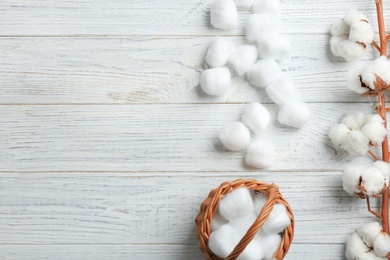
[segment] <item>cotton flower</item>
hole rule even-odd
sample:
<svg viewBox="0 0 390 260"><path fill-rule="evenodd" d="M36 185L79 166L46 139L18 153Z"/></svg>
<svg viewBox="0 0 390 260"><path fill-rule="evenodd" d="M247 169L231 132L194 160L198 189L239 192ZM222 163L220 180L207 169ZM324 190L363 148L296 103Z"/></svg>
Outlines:
<svg viewBox="0 0 390 260"><path fill-rule="evenodd" d="M345 19L339 19L331 25L331 35L334 37L336 37L344 35L348 35L350 30L350 28L348 24L343 20Z"/></svg>
<svg viewBox="0 0 390 260"><path fill-rule="evenodd" d="M224 128L223 128L219 134L219 138L221 142L225 147L227 149L231 151L238 151L244 148L249 144L250 138L250 134L249 130L245 125L240 122L235 122L227 124Z"/></svg>
<svg viewBox="0 0 390 260"><path fill-rule="evenodd" d="M211 24L216 28L227 30L233 29L236 25L238 21L238 15L237 8L233 0L214 0L211 5L210 8L210 12Z"/></svg>
<svg viewBox="0 0 390 260"><path fill-rule="evenodd" d="M258 87L263 88L267 86L280 77L282 72L275 60L269 59L261 59L263 60L258 60L255 64L250 67L247 73L247 77L250 83L254 86Z"/></svg>
<svg viewBox="0 0 390 260"><path fill-rule="evenodd" d="M375 254L381 257L386 257L387 259L387 256L390 252L390 237L387 233L381 232L376 238L374 242L374 250Z"/></svg>
<svg viewBox="0 0 390 260"><path fill-rule="evenodd" d="M367 246L359 235L355 232L348 238L346 249L346 258L349 260L354 260L358 259L358 257L370 251L371 249L367 247Z"/></svg>
<svg viewBox="0 0 390 260"><path fill-rule="evenodd" d="M245 124L256 133L260 133L260 132L264 131L269 124L271 119L271 116L269 112L264 106L259 103L255 102L252 102L244 111L241 117L242 122Z"/></svg>
<svg viewBox="0 0 390 260"><path fill-rule="evenodd" d="M356 232L362 239L367 246L372 248L374 244L375 239L377 238L381 231L381 227L379 223L377 222L370 222L372 223L368 223L361 226L356 230Z"/></svg>
<svg viewBox="0 0 390 260"><path fill-rule="evenodd" d="M367 166L359 165L349 165L344 168L344 169L342 177L343 188L348 194L352 195L356 193L360 193L361 191L359 187L361 182L361 176L363 171L366 167Z"/></svg>
<svg viewBox="0 0 390 260"><path fill-rule="evenodd" d="M255 45L239 45L232 54L229 59L229 63L232 67L237 73L240 76L244 75L248 70L256 61L258 57L258 51Z"/></svg>
<svg viewBox="0 0 390 260"><path fill-rule="evenodd" d="M217 96L222 94L230 87L231 81L231 75L229 69L225 67L221 67L219 68L215 68L204 70L201 74L200 81L200 85L203 91L208 94L210 95Z"/></svg>
<svg viewBox="0 0 390 260"><path fill-rule="evenodd" d="M221 67L227 64L229 58L234 50L234 45L229 41L223 38L218 37L213 43L212 43L208 49L206 56L206 61L210 67Z"/></svg>
<svg viewBox="0 0 390 260"><path fill-rule="evenodd" d="M346 15L343 18L343 19L347 24L348 26L352 26L353 23L360 21L368 21L367 17L357 10L355 9L348 11Z"/></svg>

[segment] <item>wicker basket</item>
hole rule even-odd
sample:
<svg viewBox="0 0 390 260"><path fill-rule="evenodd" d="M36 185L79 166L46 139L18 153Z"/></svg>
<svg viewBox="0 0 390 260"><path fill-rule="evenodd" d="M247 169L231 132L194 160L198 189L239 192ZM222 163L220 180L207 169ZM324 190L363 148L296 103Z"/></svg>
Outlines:
<svg viewBox="0 0 390 260"><path fill-rule="evenodd" d="M291 219L291 225L287 227L282 235L282 241L280 246L274 254L274 259L280 260L284 258L288 251L293 239L294 231L294 216L291 208L279 191L278 187L273 184L264 183L253 180L238 179L232 182L226 182L221 184L218 188L211 190L206 200L201 204L200 211L195 220L196 226L196 236L201 250L205 255L207 259L212 259L223 260L215 255L208 247L208 239L211 233L210 225L212 218L216 211L220 200L224 195L238 188L245 187L249 189L263 193L268 199L260 213L260 214L230 255L225 260L234 260L242 253L266 221L275 203L280 203L286 206L289 216Z"/></svg>

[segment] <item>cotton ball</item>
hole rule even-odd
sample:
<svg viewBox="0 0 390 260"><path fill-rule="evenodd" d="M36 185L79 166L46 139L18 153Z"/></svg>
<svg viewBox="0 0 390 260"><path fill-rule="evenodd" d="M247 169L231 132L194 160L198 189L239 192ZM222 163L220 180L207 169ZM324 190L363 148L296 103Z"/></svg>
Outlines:
<svg viewBox="0 0 390 260"><path fill-rule="evenodd" d="M387 234L383 232L378 235L374 242L374 250L375 254L381 257L387 257L387 255L390 251L390 236Z"/></svg>
<svg viewBox="0 0 390 260"><path fill-rule="evenodd" d="M253 196L254 210L254 211L256 215L260 215L260 213L263 207L267 201L268 199L265 195L259 192Z"/></svg>
<svg viewBox="0 0 390 260"><path fill-rule="evenodd" d="M389 84L390 82L390 74L389 72L390 68L390 64L386 57L384 56L380 56L380 57L369 63L365 66L361 74L361 80L365 85L366 87L371 89L372 90L376 89L375 88L375 82L377 81L377 77L379 77L384 81Z"/></svg>
<svg viewBox="0 0 390 260"><path fill-rule="evenodd" d="M229 59L229 63L237 73L240 76L244 75L251 66L256 62L258 55L258 51L255 45L242 45L238 46Z"/></svg>
<svg viewBox="0 0 390 260"><path fill-rule="evenodd" d="M279 78L281 75L281 70L275 60L269 59L261 59L263 60L258 60L254 65L250 67L247 73L247 77L250 83L254 86L262 88L266 87L268 85Z"/></svg>
<svg viewBox="0 0 390 260"><path fill-rule="evenodd" d="M234 50L234 45L229 41L225 39L221 38L217 38L210 46L207 52L206 57L206 61L209 66L214 67L219 67L223 66L227 63L229 58Z"/></svg>
<svg viewBox="0 0 390 260"><path fill-rule="evenodd" d="M348 25L343 19L339 19L339 20L335 22L331 25L331 30L330 28L331 34L332 36L336 36L347 35L349 34L350 28Z"/></svg>
<svg viewBox="0 0 390 260"><path fill-rule="evenodd" d="M258 37L258 45L260 58L265 59L267 59L282 60L290 57L291 47L291 42L288 36L284 35L275 34L273 35L264 35L260 37Z"/></svg>
<svg viewBox="0 0 390 260"><path fill-rule="evenodd" d="M361 112L357 112L355 113L346 115L342 120L342 123L346 125L349 129L354 130L360 130L364 124L365 118L365 114Z"/></svg>
<svg viewBox="0 0 390 260"><path fill-rule="evenodd" d="M349 165L344 168L342 178L343 188L348 194L353 195L353 194L361 192L361 191L358 186L360 185L361 178L363 171L366 167L362 165Z"/></svg>
<svg viewBox="0 0 390 260"><path fill-rule="evenodd" d="M231 151L238 151L244 148L249 144L250 140L250 133L248 129L245 125L240 122L234 122L226 125L222 130L219 135L219 138L221 142L225 147L227 149Z"/></svg>
<svg viewBox="0 0 390 260"><path fill-rule="evenodd" d="M211 24L216 28L227 30L233 29L236 25L238 21L238 15L237 8L233 0L214 0L210 7L210 10Z"/></svg>
<svg viewBox="0 0 390 260"><path fill-rule="evenodd" d="M342 36L337 36L331 37L330 42L330 47L333 54L333 55L337 56L340 56L340 52L339 54L338 50L340 43L348 39L348 36L344 35L340 35Z"/></svg>
<svg viewBox="0 0 390 260"><path fill-rule="evenodd" d="M219 209L220 213L225 219L229 220L246 215L253 212L254 209L251 194L247 188L243 187L244 188L239 188L234 190L230 192L221 199L219 205Z"/></svg>
<svg viewBox="0 0 390 260"><path fill-rule="evenodd" d="M364 55L366 48L364 45L350 41L351 40L344 40L338 44L337 53L338 51L339 56L343 57L346 61L351 61L359 59Z"/></svg>
<svg viewBox="0 0 390 260"><path fill-rule="evenodd" d="M383 161L377 160L379 161L377 161L373 163L373 167L374 167L380 170L382 173L385 180L386 186L390 183L389 182L390 166L389 163L387 163Z"/></svg>
<svg viewBox="0 0 390 260"><path fill-rule="evenodd" d="M296 94L296 90L292 82L283 77L280 77L280 78L276 80L269 84L266 88L266 92L270 99L274 102L279 105L283 105L285 103L289 100L294 99Z"/></svg>
<svg viewBox="0 0 390 260"><path fill-rule="evenodd" d="M346 25L352 26L353 23L363 20L364 21L368 21L368 19L360 12L355 9L348 11L346 15L343 18L343 20L348 24Z"/></svg>
<svg viewBox="0 0 390 260"><path fill-rule="evenodd" d="M276 21L274 17L274 16L267 14L252 14L254 15L250 15L247 21L246 26L246 37L248 41L248 42L252 43L256 42L259 37L264 35L268 36L271 33L273 33L278 30L277 22Z"/></svg>
<svg viewBox="0 0 390 260"><path fill-rule="evenodd" d="M253 12L256 13L263 13L275 15L279 15L281 10L279 0L255 0L253 6Z"/></svg>
<svg viewBox="0 0 390 260"><path fill-rule="evenodd" d="M370 247L373 247L374 241L381 231L382 228L378 222L370 222L372 223L368 223L361 226L356 230L357 234L361 237L365 244Z"/></svg>
<svg viewBox="0 0 390 260"><path fill-rule="evenodd" d="M332 142L335 146L341 146L343 142L344 138L344 136L350 132L350 129L344 124L340 124L333 126L328 134Z"/></svg>
<svg viewBox="0 0 390 260"><path fill-rule="evenodd" d="M255 239L253 239L246 247L244 251L241 253L237 259L238 260L258 260L263 259L264 255L263 248L261 242Z"/></svg>
<svg viewBox="0 0 390 260"><path fill-rule="evenodd" d="M269 235L263 235L259 236L259 239L263 249L264 255L264 260L272 260L274 259L274 255L280 246L282 241L282 237L278 234L273 234Z"/></svg>
<svg viewBox="0 0 390 260"><path fill-rule="evenodd" d="M262 228L263 231L267 234L277 234L282 232L291 224L291 220L289 217L286 207L282 204L275 204L267 220L264 224Z"/></svg>
<svg viewBox="0 0 390 260"><path fill-rule="evenodd" d="M346 252L346 258L349 260L353 260L357 259L357 257L369 251L371 251L370 250L361 238L355 231L348 239L347 241Z"/></svg>
<svg viewBox="0 0 390 260"><path fill-rule="evenodd" d="M268 126L271 119L271 116L269 112L264 106L259 103L255 102L252 102L244 111L241 118L243 123L245 124L256 133L259 133L265 130L267 126Z"/></svg>
<svg viewBox="0 0 390 260"><path fill-rule="evenodd" d="M215 214L213 216L210 224L211 230L212 232L216 230L221 226L227 223L227 221L220 213L218 209Z"/></svg>
<svg viewBox="0 0 390 260"><path fill-rule="evenodd" d="M261 169L267 168L271 167L274 163L274 149L272 145L267 142L260 140L255 140L248 146L245 161L247 165Z"/></svg>
<svg viewBox="0 0 390 260"><path fill-rule="evenodd" d="M342 148L352 155L364 155L368 153L369 149L369 141L367 137L360 131L356 130L354 130L346 134L343 138L343 142L341 146L341 148Z"/></svg>
<svg viewBox="0 0 390 260"><path fill-rule="evenodd" d="M290 100L281 106L278 115L278 120L281 124L286 125L291 127L300 128L304 126L307 122L308 121L310 116L310 112L309 108L306 104L301 101L295 100Z"/></svg>
<svg viewBox="0 0 390 260"><path fill-rule="evenodd" d="M363 193L371 196L375 196L381 193L386 185L385 180L383 176L383 173L378 169L374 167L369 167L365 169L364 169L362 173L362 177L361 188L360 188L363 192Z"/></svg>
<svg viewBox="0 0 390 260"><path fill-rule="evenodd" d="M366 93L369 89L369 88L364 86L362 83L361 79L361 75L363 71L363 68L358 68L360 69L353 69L347 73L347 88L353 91L358 94L362 94Z"/></svg>
<svg viewBox="0 0 390 260"><path fill-rule="evenodd" d="M253 214L255 213L251 213L249 214L244 216L238 217L235 218L230 220L229 223L238 233L241 237L243 237L255 221L257 219L257 215Z"/></svg>
<svg viewBox="0 0 390 260"><path fill-rule="evenodd" d="M368 124L364 125L362 129L361 130L364 135L370 140L373 145L376 145L382 143L384 139L387 134L387 130L382 123L368 123Z"/></svg>
<svg viewBox="0 0 390 260"><path fill-rule="evenodd" d="M365 115L364 124L371 123L379 123L383 124L384 122L383 118L378 114L367 114L369 115Z"/></svg>
<svg viewBox="0 0 390 260"><path fill-rule="evenodd" d="M229 256L241 239L241 238L234 228L229 225L230 224L225 224L220 227L215 231L211 233L208 242L208 247L213 253L219 257L224 258L225 258Z"/></svg>
<svg viewBox="0 0 390 260"><path fill-rule="evenodd" d="M230 87L231 81L231 75L229 69L225 67L222 67L218 68L214 68L205 70L201 73L200 84L201 87L204 92L210 95L212 95L217 96L222 94Z"/></svg>
<svg viewBox="0 0 390 260"><path fill-rule="evenodd" d="M349 39L354 42L358 42L362 43L366 45L371 44L374 38L374 32L371 26L368 22L364 21L358 21L354 23L353 23L350 30Z"/></svg>
<svg viewBox="0 0 390 260"><path fill-rule="evenodd" d="M251 8L253 4L254 0L234 0L237 6L238 7L247 8Z"/></svg>

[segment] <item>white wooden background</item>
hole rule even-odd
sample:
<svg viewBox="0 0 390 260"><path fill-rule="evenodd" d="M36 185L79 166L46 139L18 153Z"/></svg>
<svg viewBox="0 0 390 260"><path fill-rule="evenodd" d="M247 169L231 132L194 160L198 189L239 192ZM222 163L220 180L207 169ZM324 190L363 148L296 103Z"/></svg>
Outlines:
<svg viewBox="0 0 390 260"><path fill-rule="evenodd" d="M364 10L371 20L375 20L374 1L350 0L340 1L282 0L281 29L291 37L294 50L291 59L281 63L284 73L294 81L303 100L309 103L312 113L312 120L300 131L273 123L265 137L276 143L278 164L266 171L259 171L243 166L243 152L226 152L217 141L217 132L225 123L238 119L246 103L256 100L265 103L275 118L277 110L263 92L253 89L243 78L235 77L233 86L224 97L212 98L202 93L198 86L200 73L205 67L203 59L208 45L218 34L239 43L244 42L243 25L249 11L240 10L240 27L231 33L210 28L209 19L210 0L0 0L0 259L203 259L194 237L194 222L199 206L210 191L222 182L242 177L277 183L295 211L296 229L294 242L286 259L343 259L344 243L347 237L356 227L373 219L366 211L364 201L347 195L341 188L340 173L344 164L353 161L365 161L369 158L354 158L334 149L327 137L328 129L348 112L359 110L372 111L372 104L345 89L344 77L347 70L353 66L332 56L329 50L328 26L352 7ZM390 0L385 0L386 13L390 15Z"/></svg>

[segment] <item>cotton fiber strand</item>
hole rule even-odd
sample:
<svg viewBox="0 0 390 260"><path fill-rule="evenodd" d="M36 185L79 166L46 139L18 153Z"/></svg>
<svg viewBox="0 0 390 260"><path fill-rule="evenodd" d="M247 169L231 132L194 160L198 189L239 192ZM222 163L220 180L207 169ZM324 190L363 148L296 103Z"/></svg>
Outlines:
<svg viewBox="0 0 390 260"><path fill-rule="evenodd" d="M308 121L310 116L310 111L307 105L301 101L295 100L290 100L281 106L278 115L278 120L281 124L286 125L291 127L300 128L304 126Z"/></svg>
<svg viewBox="0 0 390 260"><path fill-rule="evenodd" d="M387 255L390 251L390 236L387 234L383 232L378 235L374 242L374 250L375 254L381 257L387 257Z"/></svg>
<svg viewBox="0 0 390 260"><path fill-rule="evenodd" d="M260 58L265 59L267 59L282 60L290 57L291 47L291 42L288 36L286 35L275 34L273 35L263 35L262 37L258 37L258 44L259 54Z"/></svg>
<svg viewBox="0 0 390 260"><path fill-rule="evenodd" d="M279 15L281 11L280 2L279 0L255 0L253 4L253 12L256 13L262 13L275 15Z"/></svg>
<svg viewBox="0 0 390 260"><path fill-rule="evenodd" d="M234 0L237 6L238 7L247 8L251 8L253 5L254 0Z"/></svg>
<svg viewBox="0 0 390 260"><path fill-rule="evenodd" d="M225 147L227 149L231 151L238 151L244 148L249 144L250 138L250 134L249 130L245 125L240 122L234 122L226 125L221 131L219 135L219 138L221 142Z"/></svg>
<svg viewBox="0 0 390 260"><path fill-rule="evenodd" d="M262 169L271 167L274 163L274 149L272 145L272 144L262 140L255 140L248 146L245 161L247 165L257 168Z"/></svg>
<svg viewBox="0 0 390 260"><path fill-rule="evenodd" d="M366 245L360 236L355 232L348 238L347 242L346 251L346 258L349 260L354 260L359 256L369 251L371 250L366 246Z"/></svg>
<svg viewBox="0 0 390 260"><path fill-rule="evenodd" d="M250 104L249 105L244 111L241 118L243 123L245 124L256 133L260 133L264 131L266 129L270 122L271 118L271 116L269 112L262 104L255 102L254 102Z"/></svg>
<svg viewBox="0 0 390 260"><path fill-rule="evenodd" d="M277 234L282 232L291 224L291 220L287 212L287 211L286 207L282 204L275 204L267 220L264 224L262 228L263 231L267 234Z"/></svg>
<svg viewBox="0 0 390 260"><path fill-rule="evenodd" d="M235 229L228 224L225 224L212 233L211 234L208 241L208 247L213 253L221 258L225 258L232 252L235 247L239 242L241 238L239 234L237 233Z"/></svg>
<svg viewBox="0 0 390 260"><path fill-rule="evenodd" d="M206 56L206 60L207 64L211 67L221 67L227 64L229 58L234 50L234 44L229 41L225 39L221 38L217 38L210 46L207 52Z"/></svg>
<svg viewBox="0 0 390 260"><path fill-rule="evenodd" d="M279 105L282 105L288 101L295 98L296 94L296 90L292 82L283 77L280 77L280 78L276 80L269 84L266 88L266 92L270 99L274 102Z"/></svg>
<svg viewBox="0 0 390 260"><path fill-rule="evenodd" d="M252 43L256 42L258 38L262 37L266 37L277 32L278 28L277 23L274 16L267 14L252 14L254 15L250 15L247 21L246 26L246 37L248 41L248 42Z"/></svg>
<svg viewBox="0 0 390 260"><path fill-rule="evenodd" d="M210 10L211 24L216 28L227 30L230 30L236 27L238 20L238 15L237 8L233 0L214 0L210 6Z"/></svg>
<svg viewBox="0 0 390 260"><path fill-rule="evenodd" d="M250 193L248 189L244 187L245 188L239 188L234 190L221 199L219 203L219 209L221 216L228 220L231 220L235 218L244 216L253 213L254 208L252 198Z"/></svg>
<svg viewBox="0 0 390 260"><path fill-rule="evenodd" d="M255 45L239 45L235 50L229 59L229 63L239 76L240 76L244 75L251 66L256 62L258 55L258 51Z"/></svg>
<svg viewBox="0 0 390 260"><path fill-rule="evenodd" d="M263 60L258 60L254 65L250 67L247 73L247 77L250 83L254 86L262 88L266 87L274 81L281 77L281 70L275 60L269 59L261 59Z"/></svg>
<svg viewBox="0 0 390 260"><path fill-rule="evenodd" d="M273 257L275 253L280 246L282 239L280 235L278 234L273 234L271 235L266 235L260 236L260 242L262 246L264 254L264 258L263 259L267 260L271 260L275 259Z"/></svg>
<svg viewBox="0 0 390 260"><path fill-rule="evenodd" d="M356 230L357 234L361 237L365 244L370 247L373 247L374 243L374 241L378 236L380 233L382 228L378 222L370 222L372 223L368 223L361 226Z"/></svg>
<svg viewBox="0 0 390 260"><path fill-rule="evenodd" d="M222 94L229 89L229 88L231 84L231 75L229 69L225 67L220 67L222 68L215 68L204 70L201 74L200 81L200 85L203 91L206 93L210 95L217 96Z"/></svg>

